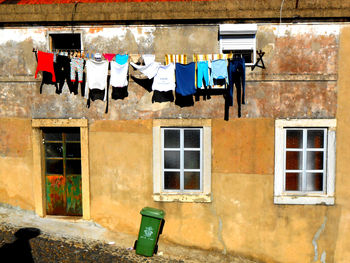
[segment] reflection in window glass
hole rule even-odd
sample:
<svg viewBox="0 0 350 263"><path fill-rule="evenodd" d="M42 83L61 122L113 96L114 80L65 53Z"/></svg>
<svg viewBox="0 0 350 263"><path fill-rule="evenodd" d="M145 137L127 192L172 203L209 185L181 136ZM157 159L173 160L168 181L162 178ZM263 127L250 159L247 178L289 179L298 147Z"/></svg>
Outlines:
<svg viewBox="0 0 350 263"><path fill-rule="evenodd" d="M286 148L299 148L299 149L303 148L303 131L301 130L287 130L287 135Z"/></svg>

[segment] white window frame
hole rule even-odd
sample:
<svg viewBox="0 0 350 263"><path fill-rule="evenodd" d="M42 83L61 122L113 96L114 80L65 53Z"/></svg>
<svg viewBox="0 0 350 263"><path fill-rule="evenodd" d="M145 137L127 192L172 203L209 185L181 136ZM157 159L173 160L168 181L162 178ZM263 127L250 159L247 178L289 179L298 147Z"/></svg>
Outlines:
<svg viewBox="0 0 350 263"><path fill-rule="evenodd" d="M292 119L290 120L275 120L275 172L274 181L274 204L317 204L334 205L335 173L336 140L336 119ZM327 129L324 148L324 182L323 191L285 191L285 161L286 139L286 132L290 128L303 128L304 130L308 128L325 128ZM303 155L303 162L305 159L305 155ZM303 150L304 151L306 147L304 145Z"/></svg>
<svg viewBox="0 0 350 263"><path fill-rule="evenodd" d="M173 201L184 202L211 202L211 120L170 119L164 119L160 120L153 120L153 197L154 201L175 202ZM163 144L164 139L162 128L201 128L202 135L201 144L201 190L178 190L164 189L163 182L163 155L164 151Z"/></svg>
<svg viewBox="0 0 350 263"><path fill-rule="evenodd" d="M219 26L219 37L220 53L223 53L226 49L226 51L243 50L252 50L253 56L252 63L246 63L246 66L253 66L256 62L256 40L257 24L223 24Z"/></svg>

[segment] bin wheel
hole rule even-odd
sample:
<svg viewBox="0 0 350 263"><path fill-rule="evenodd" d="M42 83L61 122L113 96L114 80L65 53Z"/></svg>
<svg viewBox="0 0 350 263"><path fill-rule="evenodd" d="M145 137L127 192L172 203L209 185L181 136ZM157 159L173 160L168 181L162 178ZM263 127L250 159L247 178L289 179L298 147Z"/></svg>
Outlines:
<svg viewBox="0 0 350 263"><path fill-rule="evenodd" d="M154 254L157 254L158 250L158 244L156 244L154 250Z"/></svg>
<svg viewBox="0 0 350 263"><path fill-rule="evenodd" d="M134 244L133 249L136 250L137 244L137 240L135 240Z"/></svg>

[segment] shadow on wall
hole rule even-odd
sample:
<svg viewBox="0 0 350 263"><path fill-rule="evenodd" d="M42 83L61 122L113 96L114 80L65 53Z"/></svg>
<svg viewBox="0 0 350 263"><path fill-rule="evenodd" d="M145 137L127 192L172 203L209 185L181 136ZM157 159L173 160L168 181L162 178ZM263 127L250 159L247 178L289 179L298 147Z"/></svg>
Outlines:
<svg viewBox="0 0 350 263"><path fill-rule="evenodd" d="M34 228L21 228L14 234L17 239L12 243L6 244L0 247L0 261L5 263L6 262L13 262L30 263L34 263L32 255L31 247L29 241L31 239L39 236L41 232L40 229Z"/></svg>

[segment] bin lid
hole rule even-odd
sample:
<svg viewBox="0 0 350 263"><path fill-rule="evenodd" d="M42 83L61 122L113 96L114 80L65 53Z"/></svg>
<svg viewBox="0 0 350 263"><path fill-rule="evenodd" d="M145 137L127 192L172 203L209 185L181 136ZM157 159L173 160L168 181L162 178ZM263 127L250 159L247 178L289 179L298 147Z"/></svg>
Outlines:
<svg viewBox="0 0 350 263"><path fill-rule="evenodd" d="M144 207L140 212L141 215L144 215L156 218L163 219L165 215L165 212L162 210L154 208L148 207Z"/></svg>

